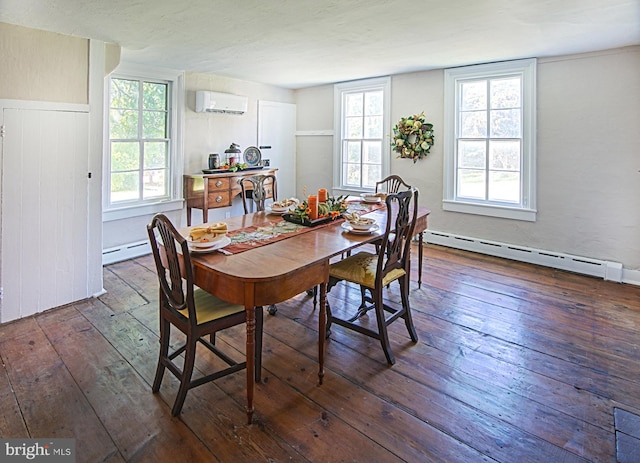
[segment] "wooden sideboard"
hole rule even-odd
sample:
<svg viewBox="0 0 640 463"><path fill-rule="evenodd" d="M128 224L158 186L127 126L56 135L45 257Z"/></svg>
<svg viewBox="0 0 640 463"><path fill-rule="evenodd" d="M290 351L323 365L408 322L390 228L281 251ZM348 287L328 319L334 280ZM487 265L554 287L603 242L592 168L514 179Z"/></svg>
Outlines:
<svg viewBox="0 0 640 463"><path fill-rule="evenodd" d="M193 208L202 209L203 213L203 223L208 223L208 210L214 208L227 207L231 206L234 198L242 193L238 180L244 177L249 177L262 174L275 174L278 168L266 168L261 170L256 170L232 172L226 172L211 174L188 174L183 176L184 197L186 201L187 211L187 226L191 226L191 213ZM272 197L272 190L266 185L268 199Z"/></svg>

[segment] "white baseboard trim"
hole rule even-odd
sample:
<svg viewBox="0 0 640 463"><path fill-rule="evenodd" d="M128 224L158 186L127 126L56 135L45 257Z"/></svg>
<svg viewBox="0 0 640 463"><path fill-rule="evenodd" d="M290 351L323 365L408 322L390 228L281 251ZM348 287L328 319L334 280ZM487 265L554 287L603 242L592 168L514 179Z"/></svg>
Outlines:
<svg viewBox="0 0 640 463"><path fill-rule="evenodd" d="M602 260L549 251L521 246L512 245L442 232L427 230L424 235L425 242L463 250L485 254L564 270L598 277L611 281L640 285L640 271L625 270L621 263Z"/></svg>
<svg viewBox="0 0 640 463"><path fill-rule="evenodd" d="M137 242L125 244L120 246L107 249L104 249L102 255L102 266L114 263L142 256L151 253L150 243L146 240Z"/></svg>
<svg viewBox="0 0 640 463"><path fill-rule="evenodd" d="M107 293L106 289L102 288L100 291L92 295L92 297L97 298Z"/></svg>

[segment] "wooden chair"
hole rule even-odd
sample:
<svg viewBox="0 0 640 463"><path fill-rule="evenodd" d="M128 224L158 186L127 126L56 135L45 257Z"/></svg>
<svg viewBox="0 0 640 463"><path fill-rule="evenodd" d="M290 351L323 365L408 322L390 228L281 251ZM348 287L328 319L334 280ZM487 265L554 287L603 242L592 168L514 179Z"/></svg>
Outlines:
<svg viewBox="0 0 640 463"><path fill-rule="evenodd" d="M409 189L411 188L399 175L391 175L380 181L376 182L375 189L375 193L379 193L383 192L390 193L396 193L404 189ZM421 288L423 253L423 232L419 232L418 237L418 288Z"/></svg>
<svg viewBox="0 0 640 463"><path fill-rule="evenodd" d="M396 193L402 190L406 190L411 189L411 185L408 185L400 176L396 175L391 175L375 183L375 193Z"/></svg>
<svg viewBox="0 0 640 463"><path fill-rule="evenodd" d="M379 340L389 364L395 364L395 359L391 349L386 327L399 318L404 319L406 327L413 342L417 342L418 338L412 320L409 301L410 259L411 241L416 222L418 193L415 187L401 192L388 194L386 198L387 211L387 225L377 253L363 251L332 264L331 263L329 287L333 287L336 283L343 280L357 284L370 291L377 324L377 331L357 323L357 317L346 319L339 318L332 313L331 309L327 304L327 334L330 326L334 323ZM383 299L383 288L395 281L399 281L401 300L401 308L390 307Z"/></svg>
<svg viewBox="0 0 640 463"><path fill-rule="evenodd" d="M191 260L186 239L181 236L166 216L157 214L147 228L159 280L160 350L156 373L152 388L154 394L159 391L166 368L179 379L180 385L172 410L172 415L176 416L180 413L188 390L246 368L246 362L236 362L215 345L215 335L218 331L234 326L244 324L246 320L245 308L222 300L203 290L194 286ZM196 379L192 379L198 341L226 363L228 367ZM255 348L255 381L260 382L263 323L262 309L256 309ZM170 334L172 325L186 335L186 341L181 346L170 352ZM182 370L173 360L184 352L184 361Z"/></svg>
<svg viewBox="0 0 640 463"><path fill-rule="evenodd" d="M238 181L241 187L241 195L245 214L249 214L249 205L252 201L255 206L256 212L264 211L266 207L266 198L272 198L275 202L277 199L277 185L275 175L271 174L266 175L260 174L250 177L240 178ZM274 315L277 311L277 306L272 304L268 308L269 314Z"/></svg>
<svg viewBox="0 0 640 463"><path fill-rule="evenodd" d="M266 199L271 198L275 201L277 200L277 186L275 174L260 174L250 177L239 178L238 182L241 187L241 195L245 214L249 213L249 206L251 203L255 204L256 212L264 211Z"/></svg>

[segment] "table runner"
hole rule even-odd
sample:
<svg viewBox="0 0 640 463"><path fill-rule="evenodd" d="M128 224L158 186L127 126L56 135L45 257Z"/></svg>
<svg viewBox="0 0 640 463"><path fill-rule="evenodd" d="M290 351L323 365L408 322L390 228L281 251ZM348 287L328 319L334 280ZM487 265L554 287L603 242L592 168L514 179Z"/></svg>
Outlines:
<svg viewBox="0 0 640 463"><path fill-rule="evenodd" d="M230 231L226 234L231 240L231 244L224 247L224 251L231 254L235 254L262 246L333 224L343 222L344 218L340 217L335 220L311 227L288 222L281 217L273 216L266 216L264 223L260 225L247 227L242 229ZM374 204L364 204L359 201L351 201L347 209L349 213L365 214L387 206L382 202Z"/></svg>

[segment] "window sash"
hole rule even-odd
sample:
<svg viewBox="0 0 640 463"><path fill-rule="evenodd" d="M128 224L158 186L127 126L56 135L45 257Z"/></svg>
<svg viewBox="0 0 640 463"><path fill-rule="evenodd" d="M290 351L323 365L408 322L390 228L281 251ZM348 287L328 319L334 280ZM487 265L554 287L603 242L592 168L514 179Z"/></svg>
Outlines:
<svg viewBox="0 0 640 463"><path fill-rule="evenodd" d="M171 172L171 140L167 135L171 133L170 99L172 90L171 82L140 78L134 79L114 76L110 80L109 105L110 148L109 165L109 189L108 206L128 206L155 201L171 199L171 176L166 174ZM129 95L138 104L127 106L112 105L113 92L111 91L114 81L127 81L136 84L135 95L132 91ZM135 128L135 133L129 131L126 138L112 138L115 119L112 114L121 115L126 112L137 120L131 125L130 130ZM164 86L164 101L160 106L154 105L150 108L145 107L148 84ZM137 160L129 159L133 164L126 167L117 165L114 157L118 146L127 146L131 149L137 151ZM158 120L163 120L164 129L159 128L164 137L152 137L147 135L157 135L145 124L150 123L157 125ZM163 146L160 156L163 160L161 164L150 163L154 147ZM118 180L122 187L117 192L114 183ZM159 114L160 118L152 117Z"/></svg>
<svg viewBox="0 0 640 463"><path fill-rule="evenodd" d="M389 172L389 148L385 138L389 125L389 100L390 78L379 78L334 85L334 125L337 129L334 146L334 189L343 192L365 191L373 189L376 181L384 177Z"/></svg>
<svg viewBox="0 0 640 463"><path fill-rule="evenodd" d="M444 178L445 188L443 206L445 210L535 221L535 60L513 61L445 70L445 117L448 126L445 135L445 165ZM509 97L502 102L494 97L498 94L492 92L493 84ZM519 80L516 92L515 79Z"/></svg>
<svg viewBox="0 0 640 463"><path fill-rule="evenodd" d="M182 131L184 114L181 109L184 103L184 72L168 69L122 63L108 79L108 83L105 87L105 107L103 173L103 220L108 221L148 214L151 207L152 213L180 208L182 191ZM118 171L135 170L135 181L138 186L144 185L145 170L149 187L145 190L137 188L136 198L120 201L111 201L112 150L112 142L130 142L141 143L140 118L137 126L137 134L117 134L111 139L111 79L120 79L138 82L147 82L152 86L156 84L165 85L164 101L160 87L155 98L146 105L148 121L152 121L152 127L162 126L153 121L165 121L164 130L147 132L145 141L147 145L138 148L138 152L147 155L147 165L139 154L136 160L137 168L114 169ZM137 112L140 108L140 104L122 104L126 107L134 106ZM159 106L165 106L159 116ZM164 188L158 188L164 181Z"/></svg>

